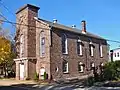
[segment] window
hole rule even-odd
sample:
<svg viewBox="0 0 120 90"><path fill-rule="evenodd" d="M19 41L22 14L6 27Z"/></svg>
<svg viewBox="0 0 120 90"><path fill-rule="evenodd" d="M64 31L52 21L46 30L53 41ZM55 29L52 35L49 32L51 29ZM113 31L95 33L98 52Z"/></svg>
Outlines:
<svg viewBox="0 0 120 90"><path fill-rule="evenodd" d="M90 56L93 56L94 52L94 47L92 41L90 40L89 46L89 50Z"/></svg>
<svg viewBox="0 0 120 90"><path fill-rule="evenodd" d="M67 43L67 38L65 34L63 34L62 37L62 53L64 54L68 54L68 50Z"/></svg>
<svg viewBox="0 0 120 90"><path fill-rule="evenodd" d="M55 71L58 72L59 68L57 67L56 66Z"/></svg>
<svg viewBox="0 0 120 90"><path fill-rule="evenodd" d="M84 66L82 62L79 62L78 65L78 70L79 72L83 72L84 70Z"/></svg>
<svg viewBox="0 0 120 90"><path fill-rule="evenodd" d="M92 71L95 67L95 63L93 62L90 64L91 66Z"/></svg>
<svg viewBox="0 0 120 90"><path fill-rule="evenodd" d="M117 54L117 57L119 57L119 51Z"/></svg>
<svg viewBox="0 0 120 90"><path fill-rule="evenodd" d="M102 44L99 44L99 49L100 57L103 57L103 48Z"/></svg>
<svg viewBox="0 0 120 90"><path fill-rule="evenodd" d="M40 71L40 75L43 76L45 71L45 68L43 67L41 67Z"/></svg>
<svg viewBox="0 0 120 90"><path fill-rule="evenodd" d="M104 65L105 64L101 62L100 65L101 66L103 67Z"/></svg>
<svg viewBox="0 0 120 90"><path fill-rule="evenodd" d="M114 53L114 54L116 58L116 53Z"/></svg>
<svg viewBox="0 0 120 90"><path fill-rule="evenodd" d="M24 43L24 37L25 36L21 35L20 40L20 57L24 56L23 55Z"/></svg>
<svg viewBox="0 0 120 90"><path fill-rule="evenodd" d="M80 55L82 55L82 43L80 39L80 37L77 41L77 53Z"/></svg>
<svg viewBox="0 0 120 90"><path fill-rule="evenodd" d="M68 73L68 62L67 61L63 61L63 73Z"/></svg>
<svg viewBox="0 0 120 90"><path fill-rule="evenodd" d="M40 34L40 55L41 57L45 55L45 39L44 32L43 30Z"/></svg>

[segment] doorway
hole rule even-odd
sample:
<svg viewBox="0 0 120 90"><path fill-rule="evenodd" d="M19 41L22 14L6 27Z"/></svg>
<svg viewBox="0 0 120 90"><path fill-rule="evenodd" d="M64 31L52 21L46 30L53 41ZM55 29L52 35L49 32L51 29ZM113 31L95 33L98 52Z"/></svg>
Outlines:
<svg viewBox="0 0 120 90"><path fill-rule="evenodd" d="M24 63L20 63L20 80L24 80Z"/></svg>

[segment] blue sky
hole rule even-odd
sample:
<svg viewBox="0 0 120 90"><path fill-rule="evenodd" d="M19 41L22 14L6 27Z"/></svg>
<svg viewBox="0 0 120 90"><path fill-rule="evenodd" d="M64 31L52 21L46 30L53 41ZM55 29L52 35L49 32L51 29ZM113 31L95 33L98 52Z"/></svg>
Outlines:
<svg viewBox="0 0 120 90"><path fill-rule="evenodd" d="M77 28L81 28L81 24L80 24L82 20L86 20L87 24L87 31L101 36L107 39L115 40L120 41L120 37L119 33L120 27L120 0L2 0L2 1L9 9L9 11L7 11L4 7L0 5L0 12L2 12L5 17L10 21L15 22L15 18L16 19L14 12L15 14L16 10L25 4L29 3L37 6L40 7L39 13L39 17L44 19L52 21L55 17L57 19L59 23L69 26L76 24ZM120 43L115 43L109 42L109 43L111 46L111 48L115 48L119 46L120 44ZM11 29L11 33L13 33L15 32L15 28L14 27L10 25L6 25L6 29L7 28Z"/></svg>

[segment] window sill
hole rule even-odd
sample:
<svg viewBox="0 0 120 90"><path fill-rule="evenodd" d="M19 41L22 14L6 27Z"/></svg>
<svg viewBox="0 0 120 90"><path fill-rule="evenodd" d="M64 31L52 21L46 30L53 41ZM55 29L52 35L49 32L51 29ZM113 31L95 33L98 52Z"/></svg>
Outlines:
<svg viewBox="0 0 120 90"><path fill-rule="evenodd" d="M45 56L40 56L40 58L45 58Z"/></svg>
<svg viewBox="0 0 120 90"><path fill-rule="evenodd" d="M83 71L79 71L79 73L85 73Z"/></svg>
<svg viewBox="0 0 120 90"><path fill-rule="evenodd" d="M63 55L68 55L68 53L63 53Z"/></svg>
<svg viewBox="0 0 120 90"><path fill-rule="evenodd" d="M93 56L89 55L92 57L95 57Z"/></svg>
<svg viewBox="0 0 120 90"><path fill-rule="evenodd" d="M82 58L83 55L78 54L78 56L81 56Z"/></svg>
<svg viewBox="0 0 120 90"><path fill-rule="evenodd" d="M69 74L69 72L63 72L63 74Z"/></svg>

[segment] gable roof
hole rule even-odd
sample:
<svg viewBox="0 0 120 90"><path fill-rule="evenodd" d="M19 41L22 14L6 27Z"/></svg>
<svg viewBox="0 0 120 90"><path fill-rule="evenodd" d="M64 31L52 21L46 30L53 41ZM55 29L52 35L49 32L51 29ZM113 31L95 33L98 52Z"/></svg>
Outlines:
<svg viewBox="0 0 120 90"><path fill-rule="evenodd" d="M97 35L87 32L85 33L87 34L83 34L82 31L82 30L75 28L69 27L58 23L54 23L43 19L37 18L40 20L46 23L55 28L57 28L68 31L79 34L86 36L95 38L105 40L107 40Z"/></svg>
<svg viewBox="0 0 120 90"><path fill-rule="evenodd" d="M110 50L113 51L120 50L120 48L116 48L114 49Z"/></svg>

